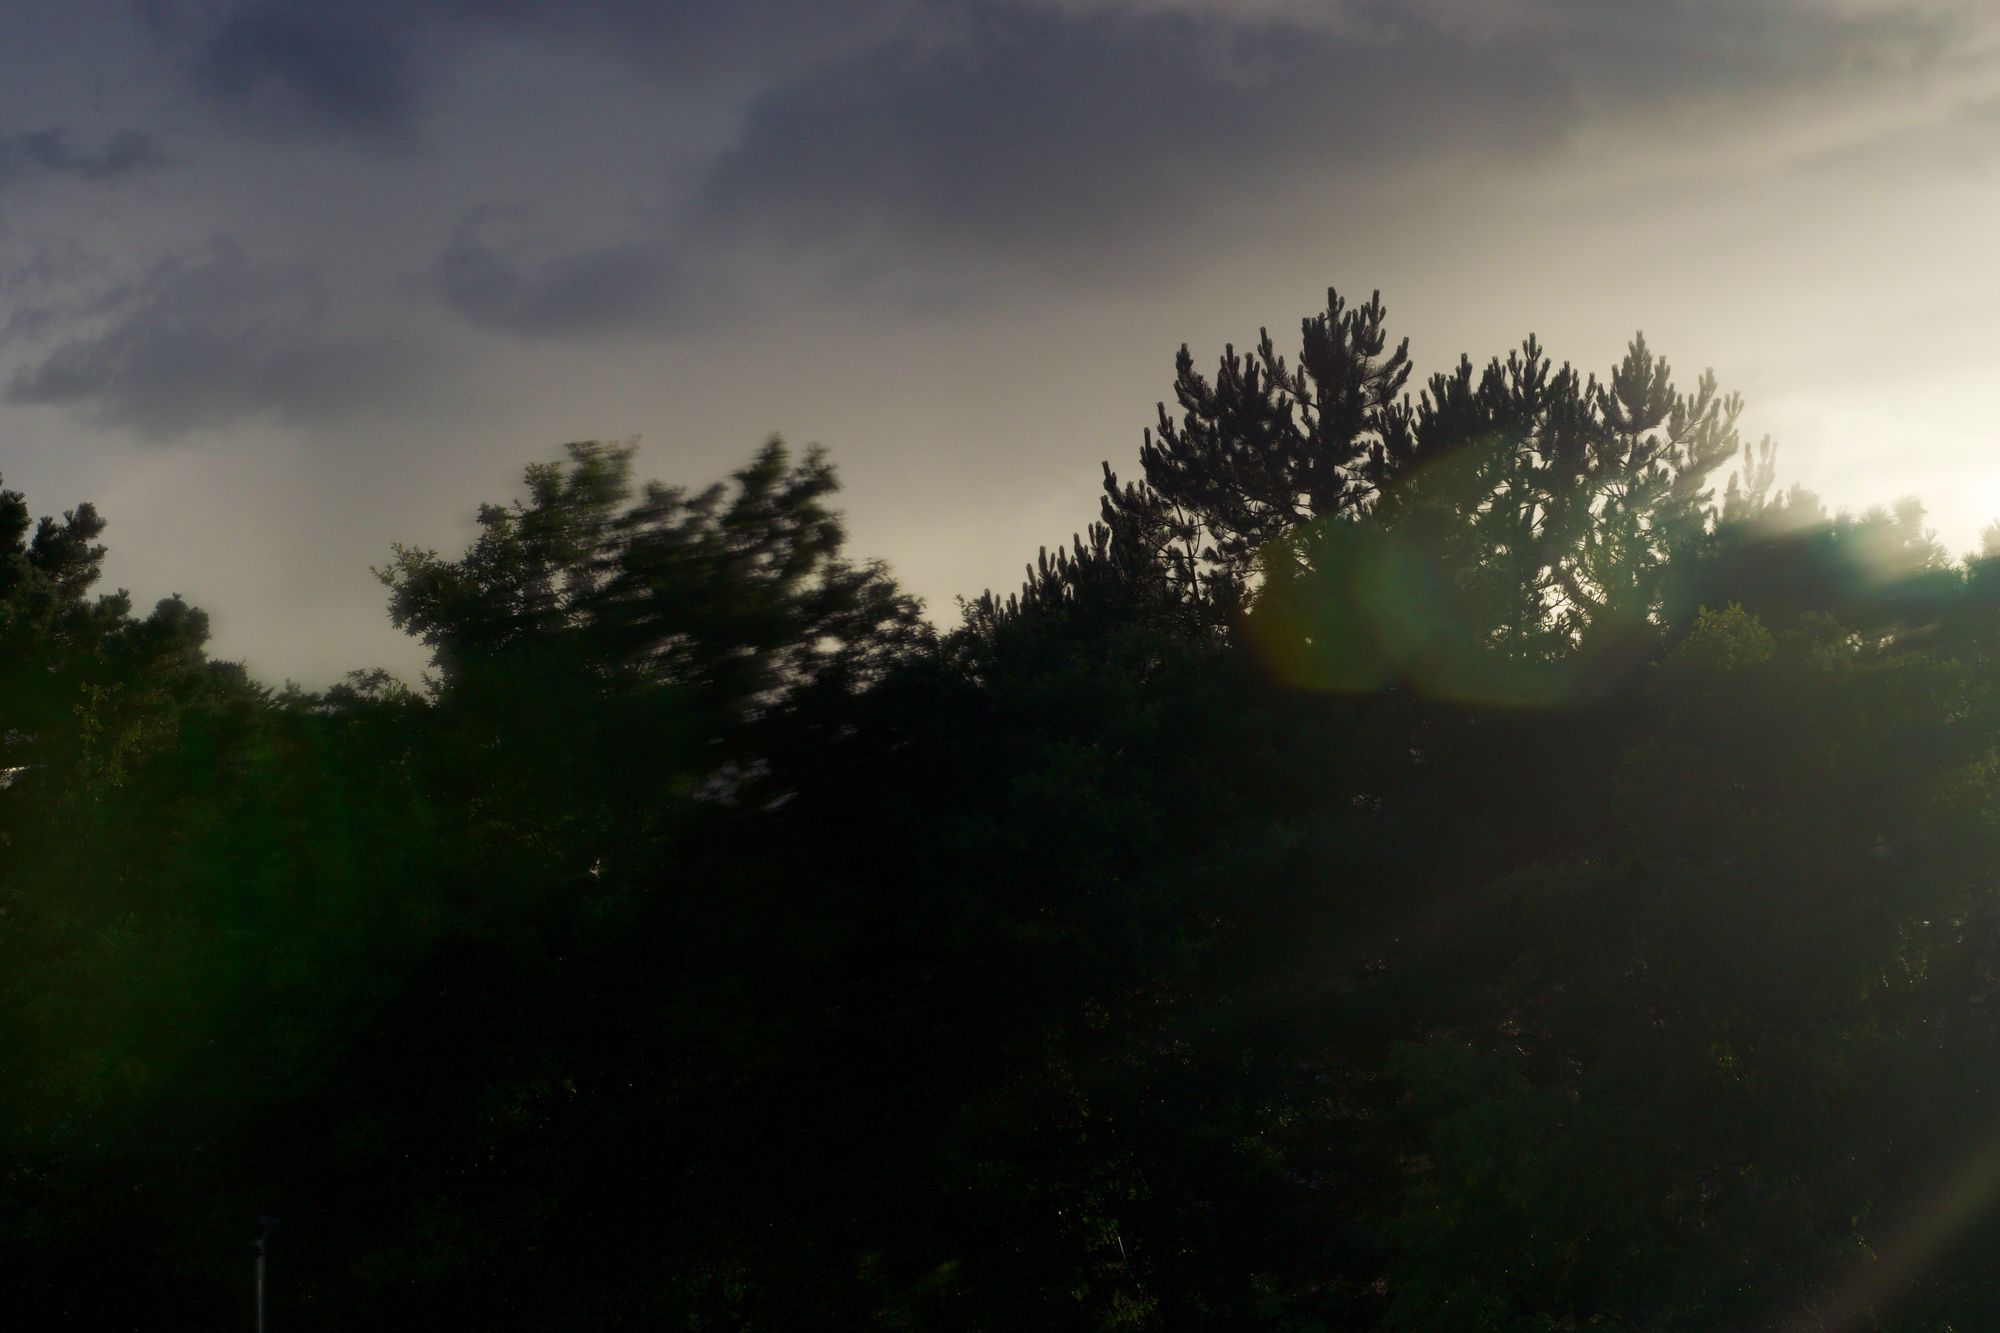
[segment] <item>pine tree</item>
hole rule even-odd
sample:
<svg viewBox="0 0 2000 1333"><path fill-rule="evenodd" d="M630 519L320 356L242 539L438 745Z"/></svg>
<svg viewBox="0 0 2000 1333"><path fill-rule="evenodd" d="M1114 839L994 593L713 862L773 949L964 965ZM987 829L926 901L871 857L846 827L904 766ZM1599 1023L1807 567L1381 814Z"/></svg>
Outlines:
<svg viewBox="0 0 2000 1333"><path fill-rule="evenodd" d="M1174 392L1180 418L1159 403L1157 428L1146 432L1140 455L1143 481L1122 486L1106 464L1102 504L1103 524L1116 541L1138 545L1156 561L1179 601L1208 606L1216 619L1239 606L1246 587L1262 570L1270 546L1309 524L1349 517L1363 510L1410 461L1407 410L1397 399L1410 372L1407 339L1389 352L1380 295L1353 309L1330 288L1325 312L1303 319L1296 363L1278 354L1267 328L1248 357L1226 346L1213 382L1198 373L1186 343L1177 354Z"/></svg>

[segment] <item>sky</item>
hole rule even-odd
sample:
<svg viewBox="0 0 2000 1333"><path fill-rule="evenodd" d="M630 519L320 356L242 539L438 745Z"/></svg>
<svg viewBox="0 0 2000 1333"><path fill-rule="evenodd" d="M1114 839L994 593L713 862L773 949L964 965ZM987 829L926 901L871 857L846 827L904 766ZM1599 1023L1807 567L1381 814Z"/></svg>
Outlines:
<svg viewBox="0 0 2000 1333"><path fill-rule="evenodd" d="M941 625L956 623L954 597L1015 586L1025 563L1093 518L1102 459L1128 476L1184 341L1204 364L1268 326L1283 348L1332 287L1359 298L1378 288L1420 374L1507 351L1532 331L1557 360L1604 372L1639 330L1689 384L1704 367L1745 398L1744 433L1778 440L1779 477L1853 509L1916 494L1946 547L1965 552L1999 514L2000 22L1982 0L193 0L7 0L0 8L0 476L42 513L91 500L109 517L107 579L143 607L176 591L210 612L216 655L315 688L378 664L414 679L424 654L391 627L372 571L398 542L456 552L480 502L514 497L521 468L578 439L638 439L641 475L696 486L726 476L770 436L826 445L842 474L852 553L885 559Z"/></svg>

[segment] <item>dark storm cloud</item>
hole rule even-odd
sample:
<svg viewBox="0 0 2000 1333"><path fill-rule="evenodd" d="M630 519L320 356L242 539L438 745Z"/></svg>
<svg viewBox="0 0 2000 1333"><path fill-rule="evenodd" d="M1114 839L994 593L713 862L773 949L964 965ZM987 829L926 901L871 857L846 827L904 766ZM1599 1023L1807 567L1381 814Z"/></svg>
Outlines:
<svg viewBox="0 0 2000 1333"><path fill-rule="evenodd" d="M529 246L498 235L483 212L445 238L429 273L431 291L469 323L533 338L669 332L688 326L694 274L715 298L725 273L779 272L827 292L869 290L889 300L963 301L1027 274L1114 282L1291 222L1337 233L1369 215L1385 178L1472 182L1574 150L1576 132L1670 117L1682 106L1749 104L1894 76L1941 42L1944 21L1788 0L1684 0L1670 5L1608 6L1597 0L1358 0L1244 5L1161 0L998 0L920 5L906 0L566 0L139 0L153 32L200 95L251 124L393 146L415 143L460 54L477 39L504 36L584 43L655 74L663 87L725 86L737 128L726 149L669 183L662 167L634 164L672 197L650 224L607 244L556 235ZM578 155L629 153L630 125L578 140ZM532 193L533 182L500 179L491 200Z"/></svg>
<svg viewBox="0 0 2000 1333"><path fill-rule="evenodd" d="M527 34L538 38L592 42L668 77L708 79L798 68L898 29L897 19L915 8L906 0L737 0L730 3L658 0L134 0L149 31L177 61L195 92L262 129L323 132L393 147L412 142L434 89L447 76L449 58L469 37Z"/></svg>
<svg viewBox="0 0 2000 1333"><path fill-rule="evenodd" d="M95 182L115 180L157 169L168 159L158 140L143 131L127 130L111 136L95 148L78 146L66 129L52 127L0 140L0 189L37 178L66 177Z"/></svg>
<svg viewBox="0 0 2000 1333"><path fill-rule="evenodd" d="M194 0L135 0L135 6L155 39L175 56L194 91L267 130L323 129L380 142L405 137L429 72L422 57L428 30L397 22L391 9L381 5L293 3L286 0L240 4L198 3Z"/></svg>
<svg viewBox="0 0 2000 1333"><path fill-rule="evenodd" d="M975 39L927 53L892 47L818 71L773 93L755 107L739 144L716 163L698 206L700 221L718 236L760 231L788 244L810 246L869 236L1046 254L1116 233L1140 241L1149 232L1272 207L1272 192L1320 192L1406 156L1439 150L1533 152L1553 143L1577 113L1567 82L1542 49L1504 40L1477 49L1447 36L1361 37L1286 23L1244 24L1179 16L1078 18L1024 12L984 25Z"/></svg>
<svg viewBox="0 0 2000 1333"><path fill-rule="evenodd" d="M482 324L540 335L645 327L637 308L669 298L673 274L697 262L756 271L760 254L820 264L823 274L937 296L940 278L971 292L1026 270L1110 280L1293 214L1332 228L1365 214L1385 177L1481 179L1569 149L1575 130L1602 119L1637 119L1691 102L1745 103L1904 68L1938 46L1939 24L1902 15L1845 14L1788 0L1709 0L1611 13L1593 0L1527 0L1510 6L1383 4L1262 9L1023 3L958 6L955 23L876 27L880 37L834 59L826 46L750 100L737 141L709 163L650 239L525 266L462 229L437 264L438 288L459 313ZM677 6L682 37L696 31L697 6Z"/></svg>
<svg viewBox="0 0 2000 1333"><path fill-rule="evenodd" d="M925 86L957 68L979 83L953 105L1019 105L1045 92L1073 98L1073 76L1100 71L1118 89L1149 65L1185 82L1190 35L1292 48L1300 59L1277 68L1276 104L1295 101L1311 57L1331 57L1319 81L1390 88L1389 69L1418 79L1401 97L1468 93L1468 126L1498 88L1515 92L1502 109L1529 114L1583 82L1608 83L1629 99L1685 96L1705 89L1756 94L1800 75L1818 78L1888 58L1917 30L1944 31L1944 20L1899 10L1838 8L1810 0L1681 0L1672 4L1610 5L1598 0L1336 0L1249 4L1127 0L732 0L133 0L147 26L199 93L261 127L323 130L377 141L406 142L467 39L498 34L590 42L678 83L736 80L749 88L807 80L830 64L853 61L835 79L868 73L889 80L884 110L907 98L913 110L927 98ZM1000 77L1011 65L1026 81L1007 89ZM1109 91L1095 101L1118 117L1118 104ZM801 86L778 95L809 99L815 90ZM1449 80L1453 71L1474 76L1462 90ZM1139 105L1161 109L1155 88ZM1207 76L1192 91L1214 91Z"/></svg>
<svg viewBox="0 0 2000 1333"><path fill-rule="evenodd" d="M233 241L217 239L195 255L161 261L139 278L47 320L71 330L12 375L4 395L8 403L69 408L96 422L159 439L261 418L304 424L356 415L405 394L417 369L408 351L385 340L337 336L329 330L329 301L317 275L301 265L258 265Z"/></svg>
<svg viewBox="0 0 2000 1333"><path fill-rule="evenodd" d="M266 6L235 16L199 48L189 68L196 89L243 112L320 122L371 138L395 138L404 133L419 99L415 56L396 26L364 13L338 17L293 7Z"/></svg>
<svg viewBox="0 0 2000 1333"><path fill-rule="evenodd" d="M1028 250L1053 259L1078 242L1113 235L1134 241L1201 221L1253 216L1298 198L1352 196L1347 211L1368 208L1367 188L1387 170L1494 174L1566 145L1589 116L1611 123L1702 99L1742 105L1852 78L1868 61L1908 63L1937 46L1938 25L1902 16L1849 15L1783 0L1710 0L1659 6L1606 6L1596 0L1562 0L1479 11L1475 6L1372 4L1347 7L1345 23L1243 18L1226 12L1016 10L974 26L969 40L941 46L888 46L808 73L757 103L738 145L716 163L699 210L720 236L762 229L789 244L817 244L841 233Z"/></svg>
<svg viewBox="0 0 2000 1333"><path fill-rule="evenodd" d="M690 315L690 285L660 245L641 242L598 247L538 259L523 254L520 247L491 239L493 214L481 209L462 222L429 274L436 291L452 309L471 323L529 337L548 337L601 334L647 328L666 329Z"/></svg>
<svg viewBox="0 0 2000 1333"><path fill-rule="evenodd" d="M432 270L435 288L458 314L478 324L536 336L684 328L688 271L754 273L773 249L815 265L829 288L900 290L914 301L947 301L990 280L983 258L1110 271L1234 211L1269 210L1272 187L1328 189L1343 173L1374 169L1415 145L1467 154L1489 147L1503 112L1517 152L1531 152L1556 138L1576 112L1564 83L1535 51L1493 43L1478 53L1450 38L1426 37L1421 53L1289 23L1243 24L1176 15L1067 15L1045 10L1013 10L940 38L931 30L802 72L754 101L738 143L699 172L688 198L659 217L652 236L529 262L489 241L478 220L457 230Z"/></svg>

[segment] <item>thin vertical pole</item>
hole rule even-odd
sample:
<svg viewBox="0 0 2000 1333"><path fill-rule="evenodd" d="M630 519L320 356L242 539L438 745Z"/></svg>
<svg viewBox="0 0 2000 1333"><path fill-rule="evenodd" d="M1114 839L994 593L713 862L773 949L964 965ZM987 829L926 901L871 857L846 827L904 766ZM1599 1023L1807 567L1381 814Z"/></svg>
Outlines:
<svg viewBox="0 0 2000 1333"><path fill-rule="evenodd" d="M257 1333L265 1333L265 1266L266 1242L264 1237L260 1236L256 1244L255 1272L256 1324Z"/></svg>

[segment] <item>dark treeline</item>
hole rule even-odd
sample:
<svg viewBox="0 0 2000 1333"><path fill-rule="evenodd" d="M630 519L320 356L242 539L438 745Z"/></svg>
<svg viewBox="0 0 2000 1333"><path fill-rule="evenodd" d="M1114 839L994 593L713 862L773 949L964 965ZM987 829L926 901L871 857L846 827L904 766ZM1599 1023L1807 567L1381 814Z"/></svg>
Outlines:
<svg viewBox="0 0 2000 1333"><path fill-rule="evenodd" d="M400 548L381 572L393 619L434 654L422 689L370 672L322 693L269 689L205 655L202 612L96 594L103 521L88 505L36 524L18 493L0 493L0 1323L19 1328L248 1328L255 1219L272 1214L271 1326L280 1329L1966 1329L2000 1327L2000 1226L2000 561L1947 559L1912 506L1848 517L1774 486L1772 449L1738 441L1736 400L1674 379L1641 340L1603 381L1554 365L1533 341L1481 370L1467 360L1415 390L1379 307L1331 300L1282 356L1269 338L1204 375L1187 351L1133 474L1106 472L1100 522L939 633L881 567L846 556L827 460L770 444L727 483L699 492L633 483L627 451L581 444L493 506L462 556Z"/></svg>

